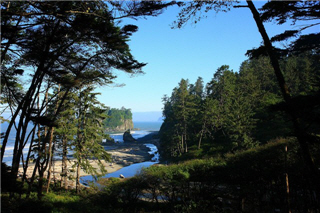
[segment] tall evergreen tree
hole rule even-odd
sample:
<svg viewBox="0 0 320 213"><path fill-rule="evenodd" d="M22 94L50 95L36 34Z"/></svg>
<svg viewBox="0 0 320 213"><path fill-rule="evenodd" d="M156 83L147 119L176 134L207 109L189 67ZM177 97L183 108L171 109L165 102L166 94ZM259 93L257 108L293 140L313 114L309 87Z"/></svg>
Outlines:
<svg viewBox="0 0 320 213"><path fill-rule="evenodd" d="M106 152L101 144L103 139L107 137L104 131L105 131L102 123L105 118L105 108L102 104L98 102L97 97L98 93L93 93L94 88L91 86L87 86L79 89L79 97L76 101L76 122L77 130L76 137L74 143L74 156L76 160L74 166L76 169L76 188L77 192L80 192L80 169L82 169L86 172L95 175L102 175L106 173L105 165L104 167L102 160L111 161L110 155ZM90 162L91 158L97 161L99 168L99 170L91 165Z"/></svg>
<svg viewBox="0 0 320 213"><path fill-rule="evenodd" d="M62 186L66 189L68 188L68 179L71 178L69 172L67 165L68 161L68 153L72 150L72 146L74 142L74 137L75 139L77 129L76 124L76 108L77 92L70 92L68 95L66 100L62 107L61 112L57 120L57 126L59 126L55 129L54 138L56 142L56 148L62 150L61 154L62 160L61 175L61 182ZM49 178L48 179L48 190L50 186Z"/></svg>
<svg viewBox="0 0 320 213"><path fill-rule="evenodd" d="M112 72L113 69L122 70L130 74L141 73L141 69L145 64L137 61L131 54L127 42L129 37L137 30L136 26L130 25L119 27L117 20L126 17L135 17L159 14L166 5L161 2L155 2L149 3L139 2L124 4L111 4L113 8L111 12L110 2L1 2L2 23L1 58L2 65L1 74L10 90L7 94L11 104L14 99L18 104L12 108L13 114L2 143L1 152L2 161L9 135L17 117L20 116L16 130L17 134L13 156L12 169L12 178L16 179L22 153L28 138L26 134L28 123L32 121L36 124L48 126L50 133L54 121L61 110L62 105L70 89L83 83L95 83L103 85L111 83L115 76ZM36 113L36 101L43 88L43 83L46 78L57 84L59 83L67 88L54 116L49 118L44 115L44 110L47 103L43 102L40 113ZM13 89L14 79L11 73L22 73L21 67L32 69L35 67L35 72L31 74L31 79L26 92L21 95ZM51 134L46 134L45 139L46 143L50 140ZM117 13L117 17L112 16Z"/></svg>
<svg viewBox="0 0 320 213"><path fill-rule="evenodd" d="M274 1L266 5L264 14L260 14L251 0L246 0L247 5L237 5L238 2L228 1L224 2L216 1L208 1L200 2L196 1L188 2L180 2L178 5L182 8L175 26L179 27L179 28L192 19L196 23L206 16L198 16L199 13L203 12L208 12L213 10L217 12L230 10L230 6L239 7L248 7L253 16L253 18L262 37L264 46L257 51L267 53L271 63L284 103L286 106L286 112L289 116L291 120L294 133L297 138L300 145L302 155L309 170L311 172L319 179L320 175L318 170L315 166L309 148L309 144L317 140L313 135L305 131L303 124L300 121L299 115L301 111L296 104L293 104L292 97L280 66L279 61L279 51L276 50L272 44L272 41L269 37L263 24L263 20L267 20L273 18L278 19L279 23L284 23L287 19L291 19L295 22L297 20L307 20L319 18L319 3L314 1L280 2L276 2ZM308 35L300 36L291 46L293 51L290 52L298 51L299 52L308 50L319 51L319 35L315 34L310 34ZM284 38L292 37L303 30L310 27L318 25L320 23L316 23L300 29L294 32L286 32L276 38L272 39L276 41L280 41ZM314 181L317 186L317 191L320 192L320 184L319 186L314 178ZM290 7L286 8L289 4ZM309 42L310 40L315 42Z"/></svg>

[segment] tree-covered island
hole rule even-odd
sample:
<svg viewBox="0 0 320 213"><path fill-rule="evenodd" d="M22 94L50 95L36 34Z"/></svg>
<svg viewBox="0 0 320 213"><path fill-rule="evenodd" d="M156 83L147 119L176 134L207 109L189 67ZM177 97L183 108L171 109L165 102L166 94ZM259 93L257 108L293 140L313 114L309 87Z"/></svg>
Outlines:
<svg viewBox="0 0 320 213"><path fill-rule="evenodd" d="M1 106L4 112L10 112L9 120L3 114L0 121L7 124L6 128L1 128L1 212L291 212L320 212L320 31L320 1L264 1L261 8L256 8L255 3L248 0L243 2L229 1L50 1L1 1ZM227 12L231 9L245 10L251 15L262 45L246 51L247 60L243 61L238 70L232 70L227 64L212 68L212 79L206 83L200 75L194 83L183 76L171 93L163 96L163 112L164 120L158 135L153 135L129 145L121 144L108 150L101 142L109 137L105 132L132 129L132 110L110 108L98 100L97 87L115 86L118 70L133 76L141 73L146 64L135 58L129 46L129 41L138 30L136 25L124 24L126 19L154 18L172 7L176 8L177 16L171 28L180 28L191 22L196 25L209 14ZM88 173L98 178L109 172L130 164L149 160L148 149L142 144L152 142L158 146L161 158L159 163L144 169L131 178L103 178L88 187L80 183L80 177ZM282 26L287 23L294 25L294 30L283 27L283 31L270 38L265 25L270 21ZM13 160L6 164L5 159L10 151ZM114 157L122 149L122 155Z"/></svg>
<svg viewBox="0 0 320 213"><path fill-rule="evenodd" d="M134 127L132 119L132 113L130 109L127 109L123 107L120 109L112 108L107 111L107 118L103 121L103 125L104 125L107 132L123 132L129 129L133 129Z"/></svg>

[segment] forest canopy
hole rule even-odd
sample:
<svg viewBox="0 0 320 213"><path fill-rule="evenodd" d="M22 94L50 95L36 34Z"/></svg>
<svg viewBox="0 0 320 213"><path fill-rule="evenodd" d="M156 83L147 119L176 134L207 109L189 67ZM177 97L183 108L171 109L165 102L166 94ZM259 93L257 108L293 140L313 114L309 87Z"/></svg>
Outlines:
<svg viewBox="0 0 320 213"><path fill-rule="evenodd" d="M226 212L319 212L320 182L320 80L319 31L306 34L307 30L320 25L320 1L269 1L257 10L253 1L194 1L41 1L1 1L1 103L12 115L5 133L1 133L1 192L8 212L34 211L73 212ZM188 21L196 24L211 12L227 12L233 9L244 9L250 14L262 42L255 48L247 51L248 59L242 62L239 70L233 70L226 64L217 68L209 82L205 82L201 76L192 83L181 74L181 80L171 93L163 97L163 111L164 121L158 134L151 134L127 149L123 147L132 145L101 143L105 139L110 139L106 132L106 127L118 127L132 120L131 109L111 109L98 100L97 87L113 84L119 70L129 75L142 74L146 63L135 59L129 46L132 35L138 31L138 27L131 24L125 25L122 21L127 18L136 19L140 17L157 16L167 7L173 5L180 10L173 28L182 28ZM142 170L133 178L105 178L97 190L95 186L85 187L80 183L80 170L99 178L108 172L105 168L114 166L113 159L125 165L131 157L121 159L108 153L110 146L119 147L130 156L140 151L147 153L144 140L158 145L161 156L161 163ZM264 24L270 20L279 25L286 23L294 25L294 30L286 29L270 38ZM56 156L62 157L58 180L54 179ZM4 152L12 152L11 166L3 164ZM243 34L250 44L249 35ZM288 45L278 45L284 41Z"/></svg>
<svg viewBox="0 0 320 213"><path fill-rule="evenodd" d="M146 64L135 59L131 52L128 42L130 37L139 29L134 25L121 25L121 19L155 16L161 13L163 9L172 3L138 1L138 2L89 1L85 2L69 1L30 1L26 2L10 1L1 1L1 102L11 114L11 120L2 138L1 157L2 162L11 133L15 132L12 166L10 170L10 175L13 185L17 186L18 171L21 163L23 168L22 183L27 182L29 186L28 197L37 173L39 175L38 190L38 196L41 200L44 180L44 172L48 170L48 191L50 187L51 170L56 142L53 138L58 135L63 146L65 162L68 148L74 150L74 156L77 160L74 166L77 170L77 189L79 193L79 173L80 167L94 174L94 170L88 163L89 158L93 157L101 163L100 159L110 160L100 143L105 136L100 123L105 117L104 111L106 107L95 98L99 94L94 91L95 87L108 85L112 84L117 76L117 71L122 71L131 75L143 73L142 69ZM31 160L35 161L34 172L29 180L25 177ZM34 128L29 132L28 124L33 124ZM28 149L27 154L23 155L24 149Z"/></svg>
<svg viewBox="0 0 320 213"><path fill-rule="evenodd" d="M201 77L192 85L187 79L182 79L169 97L163 97L165 119L161 129L161 146L162 156L166 158L177 158L185 156L189 158L195 158L203 156L210 156L252 148L276 138L294 136L292 128L288 123L289 118L283 107L281 94L273 72L269 57L262 57L247 60L242 63L238 72L234 72L226 65L219 67L213 76L212 80L205 85ZM320 89L319 80L320 73L318 55L310 53L305 53L298 56L291 56L279 61L293 98L299 100L318 94ZM319 114L319 109L310 103L300 102L299 106L302 110L299 116L306 127L306 131L313 135L319 135L319 123L312 117Z"/></svg>

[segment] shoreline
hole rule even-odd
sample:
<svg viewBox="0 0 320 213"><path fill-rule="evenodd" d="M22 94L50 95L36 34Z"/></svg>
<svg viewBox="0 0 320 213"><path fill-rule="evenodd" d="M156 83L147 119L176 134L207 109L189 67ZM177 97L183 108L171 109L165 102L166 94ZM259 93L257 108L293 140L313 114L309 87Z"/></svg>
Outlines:
<svg viewBox="0 0 320 213"><path fill-rule="evenodd" d="M107 170L107 174L115 172L119 170L124 167L128 166L132 164L139 163L151 160L152 156L148 152L150 151L149 148L144 145L145 141L141 142L138 141L133 143L109 144L104 145L105 150L111 155L112 162L108 162L103 160L102 162L104 166ZM60 181L61 179L62 160L61 159L57 160L54 160L54 169L52 175L51 182ZM69 159L67 163L67 167L69 171L67 175L74 178L68 181L68 188L75 188L76 184L76 180L74 179L76 176L76 171L70 172L73 170L72 165L74 161L73 159ZM30 163L26 174L27 178L31 178L35 163ZM98 165L95 160L90 160L90 164L99 171ZM90 175L81 169L80 173L80 177ZM19 175L23 175L23 169L20 165L19 171ZM44 178L47 178L47 170L44 174Z"/></svg>

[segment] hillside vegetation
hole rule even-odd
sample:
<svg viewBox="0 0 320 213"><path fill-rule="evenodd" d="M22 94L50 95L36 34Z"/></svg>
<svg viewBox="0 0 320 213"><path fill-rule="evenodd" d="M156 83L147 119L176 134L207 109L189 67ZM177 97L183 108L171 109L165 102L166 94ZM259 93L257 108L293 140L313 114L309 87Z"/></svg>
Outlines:
<svg viewBox="0 0 320 213"><path fill-rule="evenodd" d="M1 132L1 212L177 212L255 212L320 213L320 31L320 1L272 1L255 3L251 1L193 1L1 1L1 106L12 114L9 121L0 116L0 122L9 122L6 132ZM158 92L160 84L169 84L169 79L178 73L181 79L170 95L163 96L163 122L158 136L150 135L131 145L102 144L103 139L112 140L106 131L121 131L133 128L131 109L110 109L98 99L97 87L105 86L116 87L124 84L115 80L119 70L130 76L142 74L147 63L138 61L132 54L131 47L135 46L133 34L138 31L138 26L126 24L128 19L138 20L150 16L157 16L171 6L178 14L171 28L182 28L188 21L197 24L210 13L227 12L232 9L246 11L249 16L244 18L240 28L243 33L228 35L211 24L206 26L212 36L218 35L225 43L241 35L250 47L253 37L259 36L260 46L247 51L248 59L241 63L239 70L231 70L227 64L212 70L212 79L205 83L200 75L194 84L184 77L190 74L198 73L202 57L220 62L210 53L228 51L227 61L234 62L233 54L238 45L215 49L208 41L204 41L209 51L204 51L198 46L188 50L188 45L180 45L173 38L183 39L182 35L175 34L170 41L163 34L159 22L153 22L156 28L150 28L150 34L141 31L156 43L148 46L153 50L145 48L148 43L141 40L141 50L155 59L150 67L160 67L156 78L146 83L148 90ZM118 146L135 160L141 145L148 142L156 144L161 156L160 163L144 169L131 178L113 178L97 179L108 173L107 169L118 163L129 163L126 159L111 156L108 150ZM81 184L81 171L96 177L99 185L92 183L89 188ZM267 32L265 22L272 22L280 26L280 31ZM129 93L146 97L137 81L131 88L139 89ZM225 28L232 28L233 21L224 18L221 23ZM56 157L61 157L60 171L55 170ZM8 155L12 156L11 166L2 162ZM258 34L246 30L251 23L255 26ZM204 39L204 33L194 33L193 38ZM141 161L151 159L144 149ZM176 44L183 47L178 54L173 51ZM163 53L158 45L168 48ZM149 103L144 107L154 107L155 103ZM187 66L194 70L182 69ZM257 10L255 4L262 6Z"/></svg>
<svg viewBox="0 0 320 213"><path fill-rule="evenodd" d="M103 124L106 129L106 131L110 132L115 131L125 131L129 129L133 129L132 114L131 110L123 107L120 109L112 108L106 111L107 118L103 121Z"/></svg>

